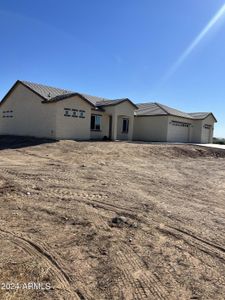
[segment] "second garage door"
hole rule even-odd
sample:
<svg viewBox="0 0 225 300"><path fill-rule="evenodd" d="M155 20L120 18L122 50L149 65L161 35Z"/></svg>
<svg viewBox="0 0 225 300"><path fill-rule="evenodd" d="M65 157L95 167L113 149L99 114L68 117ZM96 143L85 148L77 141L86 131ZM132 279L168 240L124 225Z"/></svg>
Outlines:
<svg viewBox="0 0 225 300"><path fill-rule="evenodd" d="M188 123L175 121L171 121L168 128L168 141L171 142L189 142L189 130L190 124Z"/></svg>
<svg viewBox="0 0 225 300"><path fill-rule="evenodd" d="M211 126L206 124L203 126L202 137L202 143L210 143L210 138Z"/></svg>

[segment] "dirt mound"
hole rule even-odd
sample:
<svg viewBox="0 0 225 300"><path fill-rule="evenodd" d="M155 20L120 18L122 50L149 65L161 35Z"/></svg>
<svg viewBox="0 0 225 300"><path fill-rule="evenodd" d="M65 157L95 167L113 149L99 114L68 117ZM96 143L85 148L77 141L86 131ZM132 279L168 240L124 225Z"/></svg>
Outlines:
<svg viewBox="0 0 225 300"><path fill-rule="evenodd" d="M183 145L181 146L174 146L172 147L173 153L175 157L188 157L192 158L207 157L224 158L225 156L225 151L223 150L216 149L210 148L205 148L198 146L187 145Z"/></svg>

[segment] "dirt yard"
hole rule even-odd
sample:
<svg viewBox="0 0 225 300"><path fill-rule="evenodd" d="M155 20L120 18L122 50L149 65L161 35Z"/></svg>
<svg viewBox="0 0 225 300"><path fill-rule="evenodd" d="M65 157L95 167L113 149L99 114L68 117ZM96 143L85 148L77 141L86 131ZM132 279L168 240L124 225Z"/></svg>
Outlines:
<svg viewBox="0 0 225 300"><path fill-rule="evenodd" d="M195 146L185 145L157 145L137 143L113 142L81 142L67 141L53 142L1 137L0 142L0 275L0 300L34 299L96 300L107 299L211 299L225 299L225 150L210 150Z"/></svg>

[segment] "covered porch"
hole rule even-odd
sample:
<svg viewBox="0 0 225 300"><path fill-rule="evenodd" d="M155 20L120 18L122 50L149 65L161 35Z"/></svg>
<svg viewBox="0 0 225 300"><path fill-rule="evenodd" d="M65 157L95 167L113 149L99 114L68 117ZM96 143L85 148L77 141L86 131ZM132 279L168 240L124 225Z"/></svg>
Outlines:
<svg viewBox="0 0 225 300"><path fill-rule="evenodd" d="M109 118L109 139L114 140L132 140L133 136L133 120L134 120L133 116L125 115L120 115L114 114L116 115L110 115Z"/></svg>
<svg viewBox="0 0 225 300"><path fill-rule="evenodd" d="M133 138L134 110L135 112L136 106L128 99L124 99L119 102L115 101L113 103L102 105L98 112L93 112L91 116L91 139L102 139L106 137L111 140L132 140Z"/></svg>

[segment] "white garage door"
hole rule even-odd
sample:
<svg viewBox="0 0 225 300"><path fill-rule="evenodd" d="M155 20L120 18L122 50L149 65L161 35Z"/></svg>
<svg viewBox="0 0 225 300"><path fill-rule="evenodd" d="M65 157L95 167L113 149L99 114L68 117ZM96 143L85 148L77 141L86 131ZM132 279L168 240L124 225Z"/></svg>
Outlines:
<svg viewBox="0 0 225 300"><path fill-rule="evenodd" d="M203 126L202 137L202 143L210 143L210 138L211 126L206 124Z"/></svg>
<svg viewBox="0 0 225 300"><path fill-rule="evenodd" d="M168 140L172 142L189 142L189 128L190 124L182 122L175 121L171 121L171 122L169 125L169 133Z"/></svg>

